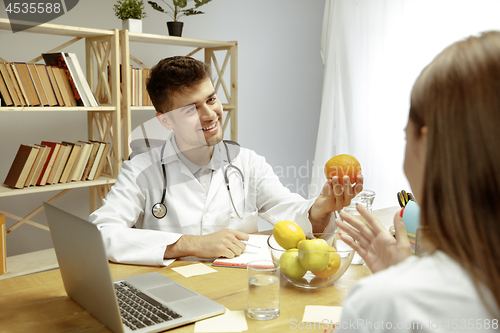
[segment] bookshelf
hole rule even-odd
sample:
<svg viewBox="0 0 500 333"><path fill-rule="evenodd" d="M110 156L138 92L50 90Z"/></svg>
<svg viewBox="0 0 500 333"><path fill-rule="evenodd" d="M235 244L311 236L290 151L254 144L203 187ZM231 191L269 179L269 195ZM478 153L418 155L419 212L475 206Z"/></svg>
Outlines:
<svg viewBox="0 0 500 333"><path fill-rule="evenodd" d="M88 140L111 142L111 146L103 173L99 179L90 181L82 181L50 185L29 187L21 189L11 189L2 184L0 188L0 198L21 195L54 191L59 192L48 201L53 202L72 189L86 187L90 188L90 211L94 211L102 201L114 182L121 166L122 158L120 108L120 91L112 88L120 86L119 71L119 31L84 28L51 24L36 25L18 34L20 40L27 34L55 35L68 37L68 41L50 50L37 50L38 57L26 62L35 63L42 60L41 54L59 52L69 46L81 41L85 42L85 60L87 71L87 80L95 96L101 103L96 107L85 107L79 106L73 107L49 106L23 107L0 107L0 120L3 112L24 112L27 116L32 112L87 112L87 118ZM46 226L36 223L29 219L43 210L42 205L24 217L20 217L0 209L1 214L18 221L5 232L9 233L25 223L48 231ZM11 30L10 20L0 18L0 30ZM109 78L107 71L108 65L110 70ZM24 24L20 20L16 24ZM8 61L0 57L0 61Z"/></svg>

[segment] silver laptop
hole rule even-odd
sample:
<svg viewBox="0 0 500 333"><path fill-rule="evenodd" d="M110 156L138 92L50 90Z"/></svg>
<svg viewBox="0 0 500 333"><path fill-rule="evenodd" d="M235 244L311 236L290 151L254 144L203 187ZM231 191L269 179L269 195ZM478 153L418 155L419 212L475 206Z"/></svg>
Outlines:
<svg viewBox="0 0 500 333"><path fill-rule="evenodd" d="M97 226L86 220L71 214L48 203L44 203L45 210L65 289L68 295L75 301L114 332L157 332L190 323L225 312L225 307L195 292L188 289L159 273L150 273L136 276L116 281L112 281L103 241Z"/></svg>

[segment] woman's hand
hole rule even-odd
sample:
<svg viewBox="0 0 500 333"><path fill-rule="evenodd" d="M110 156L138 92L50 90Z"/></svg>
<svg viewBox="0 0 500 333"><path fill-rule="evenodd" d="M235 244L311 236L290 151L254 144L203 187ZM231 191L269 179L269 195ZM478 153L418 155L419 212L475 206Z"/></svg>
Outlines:
<svg viewBox="0 0 500 333"><path fill-rule="evenodd" d="M346 233L340 235L341 240L354 249L363 259L373 273L377 272L402 261L411 256L411 248L403 221L398 212L394 218L394 223L396 238L391 235L376 218L361 205L355 206L361 215L368 222L365 223L345 212L340 212L340 216L343 221L336 220L339 228Z"/></svg>

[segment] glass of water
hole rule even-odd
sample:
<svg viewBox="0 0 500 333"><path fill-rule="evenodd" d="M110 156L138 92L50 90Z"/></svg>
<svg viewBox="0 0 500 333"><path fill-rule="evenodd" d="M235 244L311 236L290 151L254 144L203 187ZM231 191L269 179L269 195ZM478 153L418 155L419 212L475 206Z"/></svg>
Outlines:
<svg viewBox="0 0 500 333"><path fill-rule="evenodd" d="M278 317L280 313L280 303L279 299L280 287L280 266L276 267L272 261L268 260L258 260L247 263L248 285L248 317L258 320L270 320Z"/></svg>
<svg viewBox="0 0 500 333"><path fill-rule="evenodd" d="M352 199L351 204L342 210L354 216L358 219L366 223L368 222L359 214L356 208L356 204L360 204L370 212L372 212L372 205L375 198L375 192L371 190L364 190L357 195L357 196ZM363 259L356 253L352 261L352 264L364 264Z"/></svg>
<svg viewBox="0 0 500 333"><path fill-rule="evenodd" d="M369 212L372 212L372 208L373 202L375 198L375 192L371 190L363 190L359 194L352 199L350 205L346 207L342 210L353 215L365 222L364 218L361 217L356 209L356 204L360 204L364 206Z"/></svg>

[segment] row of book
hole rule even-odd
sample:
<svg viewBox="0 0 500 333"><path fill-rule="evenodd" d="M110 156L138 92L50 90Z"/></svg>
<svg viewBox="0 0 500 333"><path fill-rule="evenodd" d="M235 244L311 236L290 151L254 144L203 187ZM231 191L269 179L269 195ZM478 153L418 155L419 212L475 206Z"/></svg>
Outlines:
<svg viewBox="0 0 500 333"><path fill-rule="evenodd" d="M67 53L60 52L54 53L41 54L46 64L18 62L0 63L0 93L3 106L49 106L85 106L87 107L98 106L98 103L93 94L80 65L75 53Z"/></svg>
<svg viewBox="0 0 500 333"><path fill-rule="evenodd" d="M150 69L136 68L131 68L131 106L153 106L151 100L146 88L146 84L150 74Z"/></svg>
<svg viewBox="0 0 500 333"><path fill-rule="evenodd" d="M22 188L32 186L43 186L51 184L66 183L77 181L95 180L99 178L105 165L110 147L110 142L91 141L87 142L83 141L58 143L47 141L42 141L41 144L29 145L21 144L5 180L4 184L13 188Z"/></svg>

